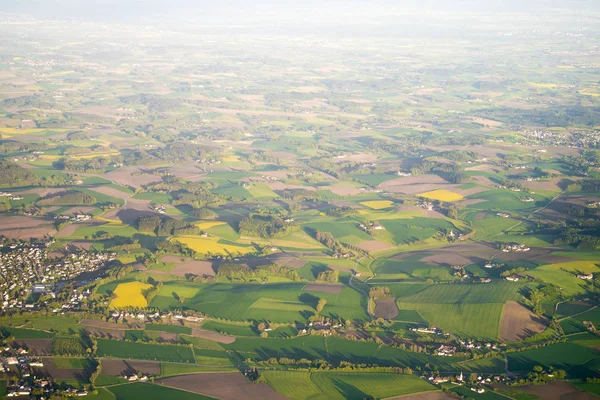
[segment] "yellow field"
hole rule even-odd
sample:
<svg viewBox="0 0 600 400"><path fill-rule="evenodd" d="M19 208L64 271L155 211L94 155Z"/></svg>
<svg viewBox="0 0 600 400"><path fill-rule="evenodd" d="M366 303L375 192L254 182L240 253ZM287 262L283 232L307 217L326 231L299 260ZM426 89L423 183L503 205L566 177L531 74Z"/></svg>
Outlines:
<svg viewBox="0 0 600 400"><path fill-rule="evenodd" d="M600 93L594 88L584 88L579 91L580 94L596 97L600 97Z"/></svg>
<svg viewBox="0 0 600 400"><path fill-rule="evenodd" d="M558 87L557 86L556 84L548 83L541 83L529 82L527 83L535 87L542 88L546 88L550 89Z"/></svg>
<svg viewBox="0 0 600 400"><path fill-rule="evenodd" d="M122 221L118 219L112 219L100 216L97 216L93 218L95 219L106 222L110 224L117 225L123 225Z"/></svg>
<svg viewBox="0 0 600 400"><path fill-rule="evenodd" d="M430 199L449 202L462 200L464 197L461 195L448 190L434 190L432 191L426 192L417 195L423 197Z"/></svg>
<svg viewBox="0 0 600 400"><path fill-rule="evenodd" d="M370 201L360 202L360 204L370 208L373 209L383 209L391 207L394 203L392 201L388 200L373 200L375 201Z"/></svg>
<svg viewBox="0 0 600 400"><path fill-rule="evenodd" d="M226 223L222 221L201 221L194 224L200 229L203 230L208 229L212 227L222 225Z"/></svg>
<svg viewBox="0 0 600 400"><path fill-rule="evenodd" d="M143 290L151 288L152 285L140 282L120 283L113 292L118 297L111 301L110 306L114 308L137 307L142 308L147 306L147 302L145 298L142 294Z"/></svg>
<svg viewBox="0 0 600 400"><path fill-rule="evenodd" d="M583 273L587 274L592 273L597 273L600 269L595 261L569 261L567 262L557 263L544 266L544 269L563 271L567 271L575 273Z"/></svg>
<svg viewBox="0 0 600 400"><path fill-rule="evenodd" d="M251 246L246 247L227 244L219 243L219 238L205 238L197 236L181 236L174 239L186 245L195 251L199 253L205 254L209 253L216 254L238 253L245 254L250 253L255 251L255 248Z"/></svg>
<svg viewBox="0 0 600 400"><path fill-rule="evenodd" d="M15 128L0 128L0 133L5 134L30 134L41 133L47 131L47 129L43 128L31 128L21 129L19 130Z"/></svg>

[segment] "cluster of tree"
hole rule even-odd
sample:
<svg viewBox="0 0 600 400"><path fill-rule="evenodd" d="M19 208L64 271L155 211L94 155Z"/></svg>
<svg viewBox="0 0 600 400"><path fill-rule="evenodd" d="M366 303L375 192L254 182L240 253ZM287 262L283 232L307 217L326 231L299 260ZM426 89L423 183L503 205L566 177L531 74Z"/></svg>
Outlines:
<svg viewBox="0 0 600 400"><path fill-rule="evenodd" d="M460 171L460 166L456 165L457 164L439 162L439 161L424 159L426 160L420 160L416 162L411 166L410 171L411 175L420 175L434 172L446 174L457 173Z"/></svg>
<svg viewBox="0 0 600 400"><path fill-rule="evenodd" d="M0 141L0 153L23 153L35 151L43 151L48 149L47 145L39 143L30 143L11 140Z"/></svg>
<svg viewBox="0 0 600 400"><path fill-rule="evenodd" d="M114 244L106 248L112 251L129 251L141 249L141 245L138 240L129 237L119 236L115 236L114 239Z"/></svg>
<svg viewBox="0 0 600 400"><path fill-rule="evenodd" d="M316 279L320 281L322 281L330 283L337 283L339 279L339 271L337 270L329 269L329 268L324 271L319 272Z"/></svg>
<svg viewBox="0 0 600 400"><path fill-rule="evenodd" d="M67 191L53 194L41 199L37 201L37 204L41 206L56 205L90 205L96 203L96 198L86 193L78 191Z"/></svg>
<svg viewBox="0 0 600 400"><path fill-rule="evenodd" d="M190 257L194 257L195 251L186 245L182 243L177 241L164 240L159 242L155 245L158 254L164 254L168 253L175 254L180 254L184 256Z"/></svg>
<svg viewBox="0 0 600 400"><path fill-rule="evenodd" d="M159 281L158 282L154 281L150 284L153 286L149 288L142 291L142 294L145 298L148 304L150 304L152 299L157 295L162 288L163 287L163 283Z"/></svg>
<svg viewBox="0 0 600 400"><path fill-rule="evenodd" d="M56 355L69 356L76 356L85 354L84 346L80 338L66 338L68 337L58 338L58 337L53 339L52 346L52 354Z"/></svg>
<svg viewBox="0 0 600 400"><path fill-rule="evenodd" d="M0 175L0 187L32 186L37 185L39 181L38 178L26 169L16 164L6 160L0 160L0 171L3 171Z"/></svg>
<svg viewBox="0 0 600 400"><path fill-rule="evenodd" d="M380 287L371 287L369 291L369 297L374 300L381 300L393 298L393 295L388 287L382 286L378 286Z"/></svg>
<svg viewBox="0 0 600 400"><path fill-rule="evenodd" d="M345 248L331 233L317 230L315 234L316 240L323 244L337 253L343 253L345 250Z"/></svg>
<svg viewBox="0 0 600 400"><path fill-rule="evenodd" d="M326 210L325 213L329 216L340 218L345 217L352 216L357 214L357 210L353 208L347 206L344 206L340 207L333 207Z"/></svg>
<svg viewBox="0 0 600 400"><path fill-rule="evenodd" d="M217 214L213 211L207 208L193 208L189 213L189 215L199 219L209 219L217 217Z"/></svg>
<svg viewBox="0 0 600 400"><path fill-rule="evenodd" d="M221 153L220 149L216 147L212 147L186 142L175 142L170 143L163 147L151 149L137 149L131 153L132 162L139 163L150 161L164 161L177 164L182 163L192 162L198 159L211 158Z"/></svg>
<svg viewBox="0 0 600 400"><path fill-rule="evenodd" d="M325 370L353 371L372 372L381 372L401 374L412 374L413 370L407 367L403 368L399 367L380 366L376 364L354 363L342 360L336 365L322 359L315 359L311 360L306 358L295 359L286 357L275 358L274 356L267 359L258 361L250 359L245 360L250 363L256 362L263 365L293 365L301 368Z"/></svg>
<svg viewBox="0 0 600 400"><path fill-rule="evenodd" d="M246 280L254 278L265 278L270 275L280 276L291 280L295 282L301 281L302 279L296 270L278 265L273 263L259 266L254 269L245 264L225 263L219 266L217 270L217 276L224 276L230 279L242 279Z"/></svg>
<svg viewBox="0 0 600 400"><path fill-rule="evenodd" d="M190 235L199 233L199 228L192 224L182 221L167 217L157 216L141 216L137 222L138 230L142 232L153 232L158 236L181 235Z"/></svg>
<svg viewBox="0 0 600 400"><path fill-rule="evenodd" d="M198 275L190 273L186 273L188 274L185 274L185 277L188 282L199 283L211 283L215 281L214 277L209 275Z"/></svg>
<svg viewBox="0 0 600 400"><path fill-rule="evenodd" d="M554 241L555 244L569 244L583 250L600 250L600 221L596 219L588 219L586 220L576 220L570 221L569 225L565 225L558 228L558 234L559 238Z"/></svg>
<svg viewBox="0 0 600 400"><path fill-rule="evenodd" d="M59 170L63 170L77 172L105 172L105 170L111 166L122 164L125 159L121 156L111 156L107 157L98 157L86 159L63 158L54 162L53 163L53 167Z"/></svg>
<svg viewBox="0 0 600 400"><path fill-rule="evenodd" d="M545 384L549 381L557 379L564 379L566 376L566 371L561 369L555 371L552 366L547 371L541 366L534 366L531 372L527 373L526 377L523 377L507 382L507 385L512 386L539 385Z"/></svg>
<svg viewBox="0 0 600 400"><path fill-rule="evenodd" d="M271 238L285 236L294 230L298 228L297 225L285 221L277 217L250 214L239 222L238 230L241 235L252 236L256 236L264 238Z"/></svg>
<svg viewBox="0 0 600 400"><path fill-rule="evenodd" d="M314 191L303 189L286 189L276 192L282 199L288 200L292 200L298 202L298 201L313 200L320 198L319 197L318 191Z"/></svg>
<svg viewBox="0 0 600 400"><path fill-rule="evenodd" d="M454 150L447 150L449 151L444 151L440 153L440 156L454 161L466 161L473 160L477 158L477 154L472 151Z"/></svg>

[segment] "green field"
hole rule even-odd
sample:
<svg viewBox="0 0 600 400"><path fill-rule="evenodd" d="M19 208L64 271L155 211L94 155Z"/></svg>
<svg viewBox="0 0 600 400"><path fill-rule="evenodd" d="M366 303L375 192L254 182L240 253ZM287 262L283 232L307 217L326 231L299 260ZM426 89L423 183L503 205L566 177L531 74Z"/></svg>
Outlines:
<svg viewBox="0 0 600 400"><path fill-rule="evenodd" d="M179 325L163 324L148 324L144 327L146 331L156 331L172 333L183 334L188 334L188 335L192 333L192 329L189 327Z"/></svg>
<svg viewBox="0 0 600 400"><path fill-rule="evenodd" d="M103 339L98 339L98 356L103 357L115 357L127 359L153 360L160 361L183 362L194 363L195 359L191 349L185 346L158 345L150 344L134 343Z"/></svg>
<svg viewBox="0 0 600 400"><path fill-rule="evenodd" d="M586 364L593 360L598 361L598 353L593 350L571 343L558 343L543 348L516 353L507 354L509 371L519 372L517 371L530 371L534 366L539 365L546 368L550 366L559 369L563 369L570 373L578 371L581 373L587 370Z"/></svg>
<svg viewBox="0 0 600 400"><path fill-rule="evenodd" d="M523 286L506 282L497 282L499 283L473 285L455 284L432 285L412 295L400 297L397 302L400 310L415 310L427 321L445 331L465 336L493 339L497 338L504 303L508 300L517 300L519 296L518 291Z"/></svg>
<svg viewBox="0 0 600 400"><path fill-rule="evenodd" d="M283 371L266 371L265 376L269 385L278 392L291 399L296 400L321 399L363 399L371 396L375 398L384 398L434 390L434 386L415 376L386 373L348 373L326 372Z"/></svg>
<svg viewBox="0 0 600 400"><path fill-rule="evenodd" d="M117 399L122 400L136 400L141 398L149 400L161 400L171 398L181 400L209 400L213 398L197 394L150 383L133 383L131 384L126 384L110 387L110 392L117 396Z"/></svg>
<svg viewBox="0 0 600 400"><path fill-rule="evenodd" d="M166 282L158 294L152 301L151 306L164 309L177 306L180 302L174 298L173 293L185 298L184 306L197 310L211 316L239 321L262 320L286 323L305 320L306 316L311 313L318 300L315 296L302 291L303 283L242 284L217 283L208 285L202 284L190 284L183 282ZM352 288L345 287L340 294L318 293L318 297L326 299L327 303L322 315L339 316L346 319L359 320L367 319L361 294Z"/></svg>

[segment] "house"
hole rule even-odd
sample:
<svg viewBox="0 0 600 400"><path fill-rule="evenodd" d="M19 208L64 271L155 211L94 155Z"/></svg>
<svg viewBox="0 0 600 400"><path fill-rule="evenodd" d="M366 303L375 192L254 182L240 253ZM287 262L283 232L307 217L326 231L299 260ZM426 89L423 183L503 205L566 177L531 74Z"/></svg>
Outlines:
<svg viewBox="0 0 600 400"><path fill-rule="evenodd" d="M448 377L444 377L438 376L439 377L435 377L432 381L434 384L438 384L445 383L449 381L449 379Z"/></svg>
<svg viewBox="0 0 600 400"><path fill-rule="evenodd" d="M520 277L515 275L511 275L506 277L506 280L515 282L518 281L519 281Z"/></svg>
<svg viewBox="0 0 600 400"><path fill-rule="evenodd" d="M585 280L592 280L594 278L593 274L589 273L591 274L579 274L578 273L577 278Z"/></svg>
<svg viewBox="0 0 600 400"><path fill-rule="evenodd" d="M440 356L454 356L454 355L456 351L456 347L452 346L445 345L441 345L438 349L437 351L437 355Z"/></svg>

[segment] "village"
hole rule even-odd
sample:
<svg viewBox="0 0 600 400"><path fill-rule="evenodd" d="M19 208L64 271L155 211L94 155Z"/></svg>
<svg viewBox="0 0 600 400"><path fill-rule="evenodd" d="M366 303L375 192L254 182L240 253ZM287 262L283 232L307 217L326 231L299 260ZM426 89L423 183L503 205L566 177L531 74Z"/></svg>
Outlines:
<svg viewBox="0 0 600 400"><path fill-rule="evenodd" d="M3 310L18 309L36 309L42 303L56 298L60 287L59 282L70 280L75 278L82 274L97 271L116 258L116 253L81 252L51 257L47 247L54 242L51 240L44 243L33 244L29 243L12 243L0 248L0 291L0 296ZM77 292L68 296L68 302L62 305L62 309L70 309L76 307L86 294Z"/></svg>

